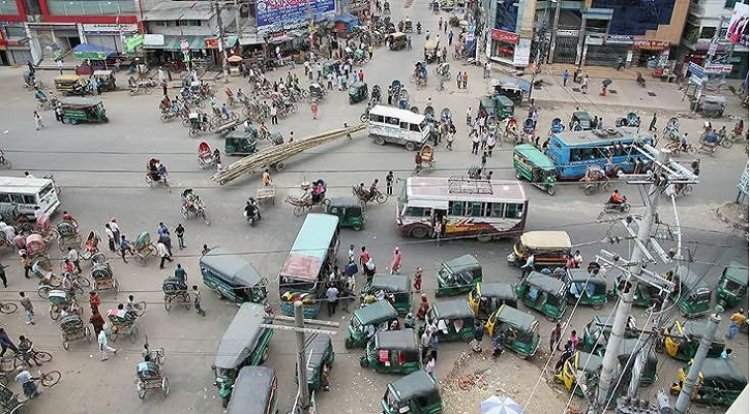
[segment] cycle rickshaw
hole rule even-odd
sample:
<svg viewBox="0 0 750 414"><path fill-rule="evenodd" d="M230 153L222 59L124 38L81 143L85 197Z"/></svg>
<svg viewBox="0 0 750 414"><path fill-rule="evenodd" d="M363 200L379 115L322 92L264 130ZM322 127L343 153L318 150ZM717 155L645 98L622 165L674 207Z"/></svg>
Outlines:
<svg viewBox="0 0 750 414"><path fill-rule="evenodd" d="M609 179L601 166L597 165L589 165L586 170L584 177L580 179L580 188L583 190L585 195L589 196L594 194L600 190L608 191L610 186L609 183Z"/></svg>
<svg viewBox="0 0 750 414"><path fill-rule="evenodd" d="M72 247L76 249L80 248L82 240L78 228L77 223L73 223L68 221L63 221L57 224L56 229L59 236L58 241L59 251L64 252L68 247Z"/></svg>
<svg viewBox="0 0 750 414"><path fill-rule="evenodd" d="M93 282L93 290L98 292L104 290L114 290L116 297L119 292L119 283L114 276L109 262L108 262L94 264L94 265L91 271Z"/></svg>
<svg viewBox="0 0 750 414"><path fill-rule="evenodd" d="M62 343L64 349L68 351L70 342L83 339L88 343L90 343L92 339L92 330L90 326L84 322L80 315L76 314L72 314L61 318L60 323Z"/></svg>
<svg viewBox="0 0 750 414"><path fill-rule="evenodd" d="M157 250L155 245L151 241L149 232L145 231L140 233L136 239L134 247L134 253L135 257L140 263L145 265L146 261L148 257L157 255Z"/></svg>
<svg viewBox="0 0 750 414"><path fill-rule="evenodd" d="M83 311L78 304L74 294L68 292L63 290L50 290L49 293L50 307L49 314L52 320L57 321L63 312L67 315L72 314L82 315ZM79 287L79 293L83 293L81 289Z"/></svg>

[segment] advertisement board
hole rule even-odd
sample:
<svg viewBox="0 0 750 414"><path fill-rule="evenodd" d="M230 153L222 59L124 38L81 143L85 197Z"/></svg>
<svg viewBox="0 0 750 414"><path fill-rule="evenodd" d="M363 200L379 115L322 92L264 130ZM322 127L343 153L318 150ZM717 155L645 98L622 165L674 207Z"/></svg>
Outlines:
<svg viewBox="0 0 750 414"><path fill-rule="evenodd" d="M736 2L734 7L727 31L726 39L733 43L748 47L748 32L749 20L748 16L750 11L750 5L739 2Z"/></svg>
<svg viewBox="0 0 750 414"><path fill-rule="evenodd" d="M518 44L516 45L513 57L513 67L524 67L530 64L531 43L531 39L520 39Z"/></svg>
<svg viewBox="0 0 750 414"><path fill-rule="evenodd" d="M257 0L256 13L257 23L258 27L269 26L290 21L309 20L313 15L316 19L321 15L327 13L333 13L335 10L335 0Z"/></svg>

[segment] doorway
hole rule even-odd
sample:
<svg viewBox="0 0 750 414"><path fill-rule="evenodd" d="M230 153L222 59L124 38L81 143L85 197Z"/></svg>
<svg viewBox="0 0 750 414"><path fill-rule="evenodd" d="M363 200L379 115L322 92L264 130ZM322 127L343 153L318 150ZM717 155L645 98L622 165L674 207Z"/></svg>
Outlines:
<svg viewBox="0 0 750 414"><path fill-rule="evenodd" d="M4 66L8 66L11 64L10 63L7 52L3 50L4 51L0 51L0 65Z"/></svg>

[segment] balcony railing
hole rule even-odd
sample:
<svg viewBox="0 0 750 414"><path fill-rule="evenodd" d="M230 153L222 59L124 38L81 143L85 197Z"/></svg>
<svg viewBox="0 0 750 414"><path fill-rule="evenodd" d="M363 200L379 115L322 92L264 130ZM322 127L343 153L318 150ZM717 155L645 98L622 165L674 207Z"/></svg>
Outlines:
<svg viewBox="0 0 750 414"><path fill-rule="evenodd" d="M96 16L107 15L111 16L122 15L132 15L136 14L135 3L131 0L48 0L47 2L49 13L53 15L70 16L82 15L89 16Z"/></svg>

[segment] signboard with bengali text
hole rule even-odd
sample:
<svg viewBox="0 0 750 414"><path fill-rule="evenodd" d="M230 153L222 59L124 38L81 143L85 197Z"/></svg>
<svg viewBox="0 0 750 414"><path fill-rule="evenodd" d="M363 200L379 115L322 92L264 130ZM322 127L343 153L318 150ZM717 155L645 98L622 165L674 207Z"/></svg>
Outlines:
<svg viewBox="0 0 750 414"><path fill-rule="evenodd" d="M317 16L327 13L331 13L335 11L335 0L258 0L257 3L256 15L258 27L269 26L283 22L291 21L308 20L313 16L317 20Z"/></svg>

